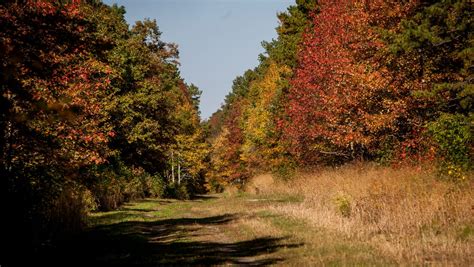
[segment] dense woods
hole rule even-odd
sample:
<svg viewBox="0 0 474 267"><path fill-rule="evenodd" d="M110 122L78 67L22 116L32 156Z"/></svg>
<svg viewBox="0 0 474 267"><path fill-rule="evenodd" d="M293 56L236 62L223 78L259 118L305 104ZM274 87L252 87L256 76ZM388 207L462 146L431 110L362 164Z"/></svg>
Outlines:
<svg viewBox="0 0 474 267"><path fill-rule="evenodd" d="M348 1L298 1L284 13L278 15L280 25L277 29L278 39L263 43L266 52L260 56L260 65L234 80L234 84L222 107L207 122L210 134L212 171L209 175L210 184L243 184L247 178L260 172L271 171L284 176L290 174L293 169L328 165L332 166L354 161L374 161L385 164L416 164L436 160L440 177L461 181L467 178L467 173L472 167L472 122L473 35L472 4L468 1Z"/></svg>
<svg viewBox="0 0 474 267"><path fill-rule="evenodd" d="M114 209L123 202L142 197L158 197L165 196L185 198L191 193L201 190L206 149L200 123L198 108L200 91L196 86L185 84L178 71L178 53L176 45L161 41L159 29L155 21L146 20L129 27L124 18L125 10L121 7L109 7L98 1L7 1L0 5L1 77L1 190L3 211L10 219L5 221L8 225L2 229L2 239L12 242L11 249L47 246L49 241L63 234L80 230L88 211Z"/></svg>
<svg viewBox="0 0 474 267"><path fill-rule="evenodd" d="M289 178L295 170L365 161L394 166L409 165L421 166L426 162L435 162L438 178L463 185L472 173L474 112L473 61L474 55L473 6L470 0L406 1L384 0L299 0L278 16L277 39L261 42L266 53L259 55L259 65L237 77L221 108L205 121L201 121L199 110L200 89L192 84L186 84L180 75L177 44L163 42L157 21L147 19L130 26L125 21L123 7L105 5L99 0L15 1L5 0L0 5L0 113L0 161L2 208L7 218L1 237L9 246L2 258L12 257L11 251L41 249L49 246L56 239L83 229L88 212L111 210L130 200L148 197L188 198L193 194L221 190L228 185L243 186L251 176L269 171L280 177Z"/></svg>

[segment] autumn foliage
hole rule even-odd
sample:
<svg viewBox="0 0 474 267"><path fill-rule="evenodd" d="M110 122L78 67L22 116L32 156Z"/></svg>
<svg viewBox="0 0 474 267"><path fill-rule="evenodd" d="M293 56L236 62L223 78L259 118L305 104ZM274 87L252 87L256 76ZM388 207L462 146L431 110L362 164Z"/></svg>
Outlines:
<svg viewBox="0 0 474 267"><path fill-rule="evenodd" d="M99 1L3 1L0 5L0 51L2 58L0 67L1 109L0 162L2 206L10 218L1 235L11 247L1 258L7 264L11 260L18 264L18 258L8 251L39 250L47 242L77 231L83 227L86 214L94 209L105 210L117 208L123 202L142 197L161 197L172 186L171 168L179 168L173 176L180 175L180 191L188 194L202 189L203 171L206 167L207 145L201 130L198 108L200 92L195 86L185 84L179 75L176 45L162 42L156 21L137 22L131 29L125 21L123 8L106 6Z"/></svg>
<svg viewBox="0 0 474 267"><path fill-rule="evenodd" d="M99 1L8 0L0 2L0 130L0 192L5 213L11 217L2 234L12 250L25 249L38 252L59 236L80 230L89 211L114 209L132 199L163 196L186 198L192 193L223 189L227 185L243 186L248 178L260 172L272 172L288 178L295 169L338 165L353 161L374 161L380 164L418 164L423 161L437 163L440 177L461 183L472 173L473 141L473 10L471 1L373 0L299 0L278 16L277 39L262 43L266 53L259 55L260 65L236 78L221 108L203 124L198 111L200 91L196 86L186 84L180 75L177 45L163 42L156 21L143 20L130 27L125 20L123 7L105 5ZM18 259L7 252L6 263Z"/></svg>
<svg viewBox="0 0 474 267"><path fill-rule="evenodd" d="M243 140L227 146L230 153L238 153L242 172L233 168L234 174L242 176L270 170L284 175L293 168L340 164L356 160L368 160L394 165L438 160L441 176L463 181L472 167L472 78L472 24L469 18L472 14L472 8L467 1L398 1L384 0L370 1L322 0L317 2L299 1L277 17L282 21L277 29L278 39L264 45L267 55L261 55L261 62L258 67L245 73L250 79L245 88L234 86L221 110L216 115L223 121L232 114L229 110L242 109L240 119L232 119L242 132ZM222 129L214 140L231 142L224 127L217 125ZM241 95L238 101L233 101L236 94Z"/></svg>
<svg viewBox="0 0 474 267"><path fill-rule="evenodd" d="M408 124L407 118L410 102L410 94L403 88L394 83L392 75L383 64L383 50L387 47L381 40L380 32L386 20L390 20L389 26L394 25L394 20L400 20L409 5L397 2L387 5L373 1L369 3L359 3L355 1L320 1L320 11L313 16L313 28L305 33L299 60L299 65L293 78L288 96L289 104L286 112L288 116L283 128L286 137L290 140L295 154L305 162L309 163L336 158L352 159L356 157L370 157L387 142L398 142L390 138L401 134L399 124ZM397 18L389 16L394 9L399 10ZM374 20L371 16L382 13L380 17ZM385 30L397 30L392 28Z"/></svg>

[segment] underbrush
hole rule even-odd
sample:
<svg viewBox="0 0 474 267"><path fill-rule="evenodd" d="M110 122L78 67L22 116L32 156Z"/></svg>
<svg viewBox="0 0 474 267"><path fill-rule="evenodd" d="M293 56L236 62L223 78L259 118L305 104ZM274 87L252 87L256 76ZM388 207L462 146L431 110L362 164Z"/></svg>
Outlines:
<svg viewBox="0 0 474 267"><path fill-rule="evenodd" d="M163 197L168 198L173 198L177 199L184 200L190 199L190 191L188 188L189 185L186 183L176 184L178 183L172 183L168 185L164 188L164 192Z"/></svg>
<svg viewBox="0 0 474 267"><path fill-rule="evenodd" d="M260 187L260 194L278 194L295 195L304 198L303 202L273 206L269 208L297 218L308 220L316 227L322 227L345 235L349 238L367 242L380 250L386 255L402 263L409 262L420 264L433 263L470 265L474 262L474 188L472 179L456 183L436 178L436 172L430 168L421 168L406 167L396 169L371 165L359 165L319 171L314 173L300 173L288 181L278 181L271 186Z"/></svg>
<svg viewBox="0 0 474 267"><path fill-rule="evenodd" d="M165 189L164 182L162 178L156 175L150 175L142 169L132 168L121 165L117 167L100 169L92 173L91 178L94 182L90 188L94 199L97 204L97 210L104 211L113 210L117 208L123 203L137 199L147 197L159 197L163 196Z"/></svg>

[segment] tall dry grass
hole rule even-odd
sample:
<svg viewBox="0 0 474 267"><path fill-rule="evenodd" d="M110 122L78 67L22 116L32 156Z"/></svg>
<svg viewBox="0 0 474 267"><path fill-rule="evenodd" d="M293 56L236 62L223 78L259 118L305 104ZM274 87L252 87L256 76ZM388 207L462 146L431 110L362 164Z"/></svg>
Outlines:
<svg viewBox="0 0 474 267"><path fill-rule="evenodd" d="M343 234L349 238L369 243L386 255L402 263L456 265L467 265L474 264L474 186L473 179L462 184L437 179L433 171L424 171L410 167L396 169L371 165L359 165L299 174L293 179L286 182L275 182L271 187L267 184L258 189L262 194L285 194L303 196L304 200L300 203L268 206L274 211L309 221L313 225Z"/></svg>

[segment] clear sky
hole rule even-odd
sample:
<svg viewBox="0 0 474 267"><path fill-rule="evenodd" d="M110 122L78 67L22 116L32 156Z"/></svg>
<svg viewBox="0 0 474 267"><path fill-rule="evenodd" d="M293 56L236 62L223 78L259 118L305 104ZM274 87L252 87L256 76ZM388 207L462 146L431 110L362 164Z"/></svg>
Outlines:
<svg viewBox="0 0 474 267"><path fill-rule="evenodd" d="M156 19L164 41L177 43L179 47L181 67L180 68L181 74L187 83L195 83L203 92L201 99L201 112L202 118L207 118L220 107L226 94L230 91L233 79L248 69L258 65L258 54L262 53L261 40L269 41L276 36L275 28L279 25L276 14L285 10L295 0L102 0L107 4L116 4L125 6L127 12L125 16L129 24L145 18Z"/></svg>

